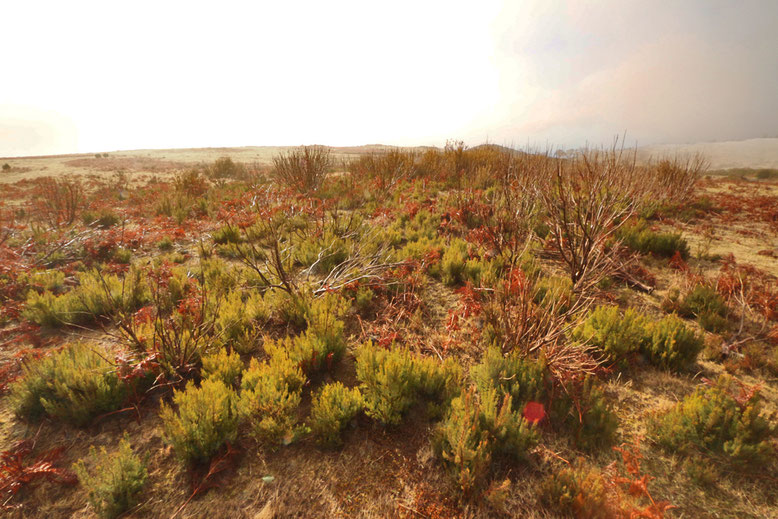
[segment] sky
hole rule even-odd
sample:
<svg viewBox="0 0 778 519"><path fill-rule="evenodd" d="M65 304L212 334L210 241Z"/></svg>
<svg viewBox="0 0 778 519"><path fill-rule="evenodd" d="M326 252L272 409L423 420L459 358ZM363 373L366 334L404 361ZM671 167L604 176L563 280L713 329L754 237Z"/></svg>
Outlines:
<svg viewBox="0 0 778 519"><path fill-rule="evenodd" d="M612 0L564 2L548 0L412 1L375 2L365 1L151 1L11 0L0 3L0 156L13 156L110 151L126 149L321 144L336 146L382 143L393 145L443 145L448 139L513 145L564 148L608 142L626 132L628 144L684 143L778 136L778 1L664 0L644 1Z"/></svg>

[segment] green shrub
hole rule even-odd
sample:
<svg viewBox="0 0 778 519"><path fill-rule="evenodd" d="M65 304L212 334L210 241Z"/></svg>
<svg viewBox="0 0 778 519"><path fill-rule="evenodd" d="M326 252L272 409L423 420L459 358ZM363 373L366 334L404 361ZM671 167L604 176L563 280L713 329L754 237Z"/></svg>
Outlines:
<svg viewBox="0 0 778 519"><path fill-rule="evenodd" d="M356 369L365 403L366 414L384 424L398 424L410 407L424 399L430 400L433 406L432 411L440 411L434 406L445 406L452 397L457 394L461 371L457 363L450 361L440 363L432 359L415 357L408 350L402 349L386 350L374 347L370 342L358 348Z"/></svg>
<svg viewBox="0 0 778 519"><path fill-rule="evenodd" d="M479 277L481 268L479 262L475 260L471 260L468 249L469 245L466 241L459 239L453 239L445 249L441 258L439 269L441 281L448 286L456 286L461 285L468 281L478 284Z"/></svg>
<svg viewBox="0 0 778 519"><path fill-rule="evenodd" d="M141 270L132 268L123 278L113 275L103 275L95 270L83 273L79 279L80 285L61 295L55 295L47 290L41 293L29 291L23 313L24 317L42 326L57 327L70 324L75 325L87 324L100 317L110 316L116 310L131 312L139 308L149 300L148 290L142 280Z"/></svg>
<svg viewBox="0 0 778 519"><path fill-rule="evenodd" d="M117 517L137 504L139 500L139 494L147 484L148 474L145 461L134 453L126 435L120 440L118 450L109 454L102 447L99 456L93 446L90 451L92 470L88 470L84 460L80 460L74 465L74 469L82 486L87 490L89 502L100 517L111 518Z"/></svg>
<svg viewBox="0 0 778 519"><path fill-rule="evenodd" d="M646 328L648 321L646 317L633 309L626 310L622 316L618 306L597 306L573 332L573 338L598 348L609 360L621 363L623 367L629 355L640 350L646 340Z"/></svg>
<svg viewBox="0 0 778 519"><path fill-rule="evenodd" d="M107 229L118 224L121 220L120 216L110 211L105 210L98 212L87 211L82 214L82 221L84 225L91 226L93 225L103 229Z"/></svg>
<svg viewBox="0 0 778 519"><path fill-rule="evenodd" d="M292 442L301 430L297 425L296 412L301 400L301 390L305 379L299 367L279 351L267 362L260 363L253 359L248 370L244 373L241 388L241 408L243 415L247 417L250 425L252 436L260 443L272 446L281 443L287 444Z"/></svg>
<svg viewBox="0 0 778 519"><path fill-rule="evenodd" d="M244 369L244 365L238 353L234 352L228 352L226 348L222 348L218 352L208 355L202 357L202 368L203 378L209 379L220 380L229 387L236 385L241 374Z"/></svg>
<svg viewBox="0 0 778 519"><path fill-rule="evenodd" d="M605 481L603 476L597 469L585 467L580 462L574 465L565 467L551 474L542 481L540 492L541 502L549 508L557 512L575 517L584 517L592 519L604 519L612 517L608 504L608 499Z"/></svg>
<svg viewBox="0 0 778 519"><path fill-rule="evenodd" d="M569 388L552 400L549 411L553 421L561 426L563 431L572 431L572 435L577 447L586 450L593 450L613 443L618 425L618 418L607 401L603 392L595 379L591 377L586 377L581 384Z"/></svg>
<svg viewBox="0 0 778 519"><path fill-rule="evenodd" d="M157 247L160 251L167 252L173 250L174 245L173 241L168 235L157 242Z"/></svg>
<svg viewBox="0 0 778 519"><path fill-rule="evenodd" d="M225 225L213 232L212 236L214 243L221 245L233 243L240 243L242 239L240 231L237 226L229 225Z"/></svg>
<svg viewBox="0 0 778 519"><path fill-rule="evenodd" d="M324 385L319 393L313 397L311 412L311 428L314 435L322 445L333 447L342 445L341 433L344 428L363 408L362 396L358 388L348 389L339 382Z"/></svg>
<svg viewBox="0 0 778 519"><path fill-rule="evenodd" d="M470 374L479 392L483 394L491 390L497 390L500 396L510 395L514 409L522 409L529 400L539 400L544 394L545 390L546 366L541 362L521 357L517 352L504 356L498 347L489 347L485 353L480 363L472 368Z"/></svg>
<svg viewBox="0 0 778 519"><path fill-rule="evenodd" d="M762 411L761 399L758 390L745 395L730 376L722 375L712 387L700 388L666 412L654 415L649 422L649 433L661 447L669 451L692 455L696 451L709 452L721 455L735 463L760 465L769 462L775 452L769 440L775 435L775 427ZM733 395L736 390L740 393L738 401Z"/></svg>
<svg viewBox="0 0 778 519"><path fill-rule="evenodd" d="M617 237L623 241L623 243L631 249L645 254L649 253L664 257L672 257L677 251L686 260L689 255L689 247L687 242L680 233L656 232L649 229L645 221L641 221L634 224L621 227L617 233Z"/></svg>
<svg viewBox="0 0 778 519"><path fill-rule="evenodd" d="M226 295L219 303L215 324L217 334L222 343L241 353L248 353L254 350L256 346L256 327L267 322L270 318L270 312L261 294L254 291L245 294L241 291L235 290Z"/></svg>
<svg viewBox="0 0 778 519"><path fill-rule="evenodd" d="M525 458L529 449L538 442L538 432L517 412L512 410L511 399L507 394L501 399L493 389L482 394L475 392L475 386L466 392L453 400L446 420L437 427L433 437L433 446L437 455L442 458L451 471L462 493L467 496L482 485L488 473L491 462L494 457L520 459Z"/></svg>
<svg viewBox="0 0 778 519"><path fill-rule="evenodd" d="M663 304L663 308L667 311L674 311L685 318L697 318L700 325L704 330L715 332L723 331L728 327L729 323L725 317L727 312L726 301L713 287L699 283L680 300L676 292L670 294Z"/></svg>
<svg viewBox="0 0 778 519"><path fill-rule="evenodd" d="M82 343L78 343L67 347L55 354L24 365L21 379L11 386L10 401L16 415L23 418L37 419L47 415L78 426L84 426L97 416L119 409L127 397L128 388L119 378L115 367L106 359L108 355Z"/></svg>
<svg viewBox="0 0 778 519"><path fill-rule="evenodd" d="M164 438L173 448L180 460L189 463L206 463L227 443L236 440L240 417L238 395L219 379L207 379L197 388L191 380L183 391L174 391L173 400L178 410L175 410L163 403L160 414L163 423Z"/></svg>
<svg viewBox="0 0 778 519"><path fill-rule="evenodd" d="M695 362L698 354L704 346L703 340L691 329L686 326L683 320L673 314L648 325L647 330L648 339L644 350L650 362L655 365L680 371Z"/></svg>

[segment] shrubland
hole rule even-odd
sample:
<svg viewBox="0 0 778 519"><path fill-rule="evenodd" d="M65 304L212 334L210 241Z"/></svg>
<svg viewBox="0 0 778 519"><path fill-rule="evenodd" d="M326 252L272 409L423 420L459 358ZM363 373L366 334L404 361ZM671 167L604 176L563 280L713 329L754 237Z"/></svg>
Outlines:
<svg viewBox="0 0 778 519"><path fill-rule="evenodd" d="M304 147L277 156L271 166L248 165L226 156L142 181L61 178L22 183L6 192L19 202L13 211L0 207L0 340L3 348L0 387L9 418L0 438L31 437L33 422L47 448L71 447L81 488L56 488L66 498L107 518L121 515L229 514L248 493L283 515L311 516L322 505L334 515L420 516L569 515L585 517L666 517L677 507L688 516L706 516L700 500L747 515L775 514L766 486L776 477L773 380L761 378L764 389L737 379L768 373L778 334L778 304L774 273L710 254L689 254L700 238L694 220L719 214L734 221L749 207L749 218L771 228L771 199L748 205L734 194L714 190L702 197L704 160L675 158L639 165L628 151L614 148L556 155L451 142L443 149L373 151L339 164L329 147ZM31 452L4 448L0 492L26 486ZM55 498L12 492L22 506ZM193 490L181 499L187 477Z"/></svg>

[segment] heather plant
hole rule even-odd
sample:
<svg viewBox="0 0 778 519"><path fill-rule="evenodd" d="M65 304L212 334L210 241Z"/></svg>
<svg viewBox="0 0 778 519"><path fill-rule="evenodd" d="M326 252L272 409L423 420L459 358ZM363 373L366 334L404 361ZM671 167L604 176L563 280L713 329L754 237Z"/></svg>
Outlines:
<svg viewBox="0 0 778 519"><path fill-rule="evenodd" d="M243 376L241 384L240 406L242 415L248 420L252 436L260 443L272 447L280 443L287 444L292 442L302 430L297 424L296 413L301 401L301 391L305 378L300 369L281 351L276 351L269 361L261 363L253 359L248 369Z"/></svg>
<svg viewBox="0 0 778 519"><path fill-rule="evenodd" d="M10 398L12 408L17 416L34 420L46 415L79 426L85 426L97 416L119 409L128 395L128 387L119 377L115 366L107 360L107 354L83 343L75 343L52 355L39 360L25 363L21 379L12 384Z"/></svg>
<svg viewBox="0 0 778 519"><path fill-rule="evenodd" d="M660 320L650 323L647 327L647 341L644 347L644 352L648 358L649 362L658 366L675 370L683 370L696 361L697 356L704 346L703 340L678 317L672 314Z"/></svg>
<svg viewBox="0 0 778 519"><path fill-rule="evenodd" d="M89 468L83 459L78 461L73 467L81 484L87 491L88 499L98 516L111 519L119 516L137 504L140 499L139 493L145 488L148 481L148 472L146 466L146 462L133 452L127 434L120 440L118 450L109 454L103 446L99 455L93 446L90 450Z"/></svg>
<svg viewBox="0 0 778 519"><path fill-rule="evenodd" d="M115 275L103 275L97 270L87 271L79 276L79 285L67 292L57 295L47 289L40 293L34 290L29 292L23 313L24 317L37 324L50 327L58 327L64 325L78 325L90 323L101 317L108 317L116 311L132 312L147 302L149 297L148 292L141 280L142 272L138 269L131 269L123 278Z"/></svg>
<svg viewBox="0 0 778 519"><path fill-rule="evenodd" d="M336 447L342 444L341 433L348 423L352 421L357 414L362 411L363 405L362 396L358 388L347 388L338 381L324 386L313 398L311 410L311 430L319 443L325 446Z"/></svg>
<svg viewBox="0 0 778 519"><path fill-rule="evenodd" d="M254 291L246 293L238 290L228 293L219 303L215 321L215 332L221 342L229 346L240 353L248 353L256 348L257 327L267 322L270 318L270 312L261 293Z"/></svg>
<svg viewBox="0 0 778 519"><path fill-rule="evenodd" d="M415 404L427 399L434 404L446 404L458 391L458 384L461 377L459 366L453 362L440 363L434 360L417 357L404 349L385 350L368 343L358 348L356 370L365 403L366 414L384 424L393 425L400 423L404 414Z"/></svg>
<svg viewBox="0 0 778 519"><path fill-rule="evenodd" d="M550 400L549 413L551 421L564 431L570 432L577 448L590 451L613 443L618 425L618 419L596 379L587 376L581 380L570 383L567 389L561 388L560 393Z"/></svg>
<svg viewBox="0 0 778 519"><path fill-rule="evenodd" d="M541 484L540 497L543 504L554 511L576 517L584 517L594 519L606 519L612 517L613 512L610 508L608 501L607 488L603 474L595 468L586 466L579 462L574 465L564 467L546 477Z"/></svg>
<svg viewBox="0 0 778 519"><path fill-rule="evenodd" d="M689 247L687 242L680 233L662 232L657 232L650 229L645 221L642 220L631 224L623 226L620 228L616 235L622 242L632 250L646 254L652 254L663 257L671 257L677 253L684 259L689 258Z"/></svg>
<svg viewBox="0 0 778 519"><path fill-rule="evenodd" d="M722 374L712 387L701 387L666 412L653 415L649 422L649 434L665 450L691 455L698 451L719 455L735 464L762 465L770 460L774 452L771 440L777 429L763 410L761 396L755 388L739 387L731 377Z"/></svg>
<svg viewBox="0 0 778 519"><path fill-rule="evenodd" d="M491 390L496 390L500 396L509 395L514 409L521 409L528 401L541 399L545 393L546 367L543 362L523 357L514 352L504 356L498 347L490 347L484 354L480 363L474 366L470 371L470 375L479 392L483 394Z"/></svg>
<svg viewBox="0 0 778 519"><path fill-rule="evenodd" d="M234 352L230 352L225 348L221 348L216 352L202 357L202 370L203 378L209 379L220 380L228 387L232 387L236 386L244 369L244 365L238 353Z"/></svg>
<svg viewBox="0 0 778 519"><path fill-rule="evenodd" d="M645 316L633 309L628 309L622 314L617 306L599 306L590 312L586 319L573 331L573 338L596 347L609 361L619 363L622 367L626 367L626 362L630 354L640 351L646 341L646 328L649 321Z"/></svg>
<svg viewBox="0 0 778 519"><path fill-rule="evenodd" d="M165 441L171 445L179 459L187 463L206 463L227 443L231 443L236 439L240 418L239 398L236 392L217 379L205 379L198 388L191 380L183 391L174 390L173 399L176 410L166 404L162 405L160 415L162 419Z"/></svg>
<svg viewBox="0 0 778 519"><path fill-rule="evenodd" d="M493 459L506 457L524 460L530 448L538 442L538 432L520 414L512 409L511 399L508 394L501 398L496 391L490 390L484 393L477 393L473 385L469 390L453 400L447 417L436 429L433 439L434 450L450 468L456 482L464 495L469 496L484 483Z"/></svg>

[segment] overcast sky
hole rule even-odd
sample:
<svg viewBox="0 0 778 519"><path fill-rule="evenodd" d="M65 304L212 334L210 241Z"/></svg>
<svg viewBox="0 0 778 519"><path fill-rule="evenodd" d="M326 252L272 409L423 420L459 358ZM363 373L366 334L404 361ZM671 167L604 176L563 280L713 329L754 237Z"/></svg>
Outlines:
<svg viewBox="0 0 778 519"><path fill-rule="evenodd" d="M601 0L596 2L510 1L281 2L63 1L8 0L0 3L0 156L109 151L120 149L299 144L357 145L361 144L440 145L450 138L477 144L486 140L500 144L570 147L603 142L626 130L628 142L643 144L729 140L778 135L778 1L653 1Z"/></svg>

